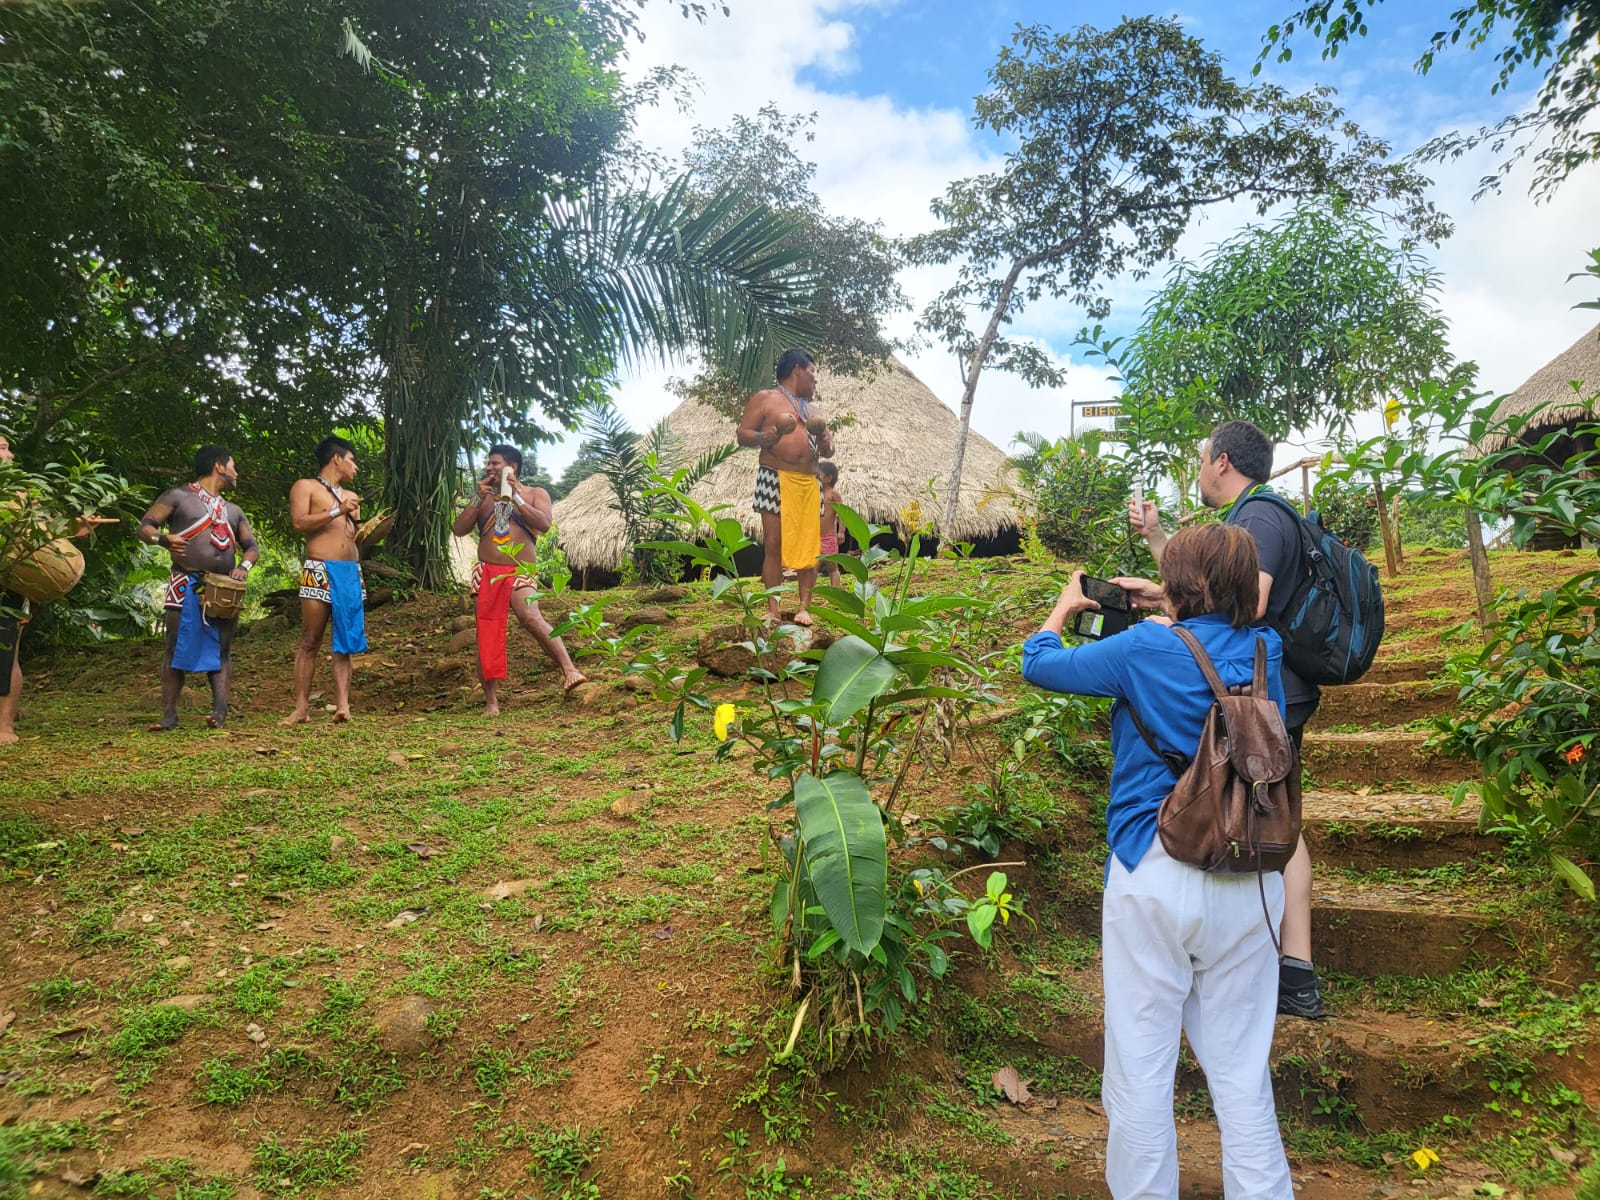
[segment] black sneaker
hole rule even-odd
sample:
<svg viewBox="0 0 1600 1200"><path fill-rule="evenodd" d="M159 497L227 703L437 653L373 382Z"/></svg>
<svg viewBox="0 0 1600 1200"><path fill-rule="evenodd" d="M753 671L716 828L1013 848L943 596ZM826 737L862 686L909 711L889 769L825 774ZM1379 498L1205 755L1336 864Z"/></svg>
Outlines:
<svg viewBox="0 0 1600 1200"><path fill-rule="evenodd" d="M1278 1014L1289 1015L1311 1020L1322 1020L1327 1014L1322 998L1320 978L1313 976L1309 985L1298 988L1285 987L1280 981L1277 1008Z"/></svg>

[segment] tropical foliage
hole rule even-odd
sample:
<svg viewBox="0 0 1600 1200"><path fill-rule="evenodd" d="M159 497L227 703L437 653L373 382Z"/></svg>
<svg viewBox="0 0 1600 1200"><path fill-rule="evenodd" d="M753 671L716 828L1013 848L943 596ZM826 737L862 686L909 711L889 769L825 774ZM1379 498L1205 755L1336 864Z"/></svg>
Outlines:
<svg viewBox="0 0 1600 1200"><path fill-rule="evenodd" d="M1093 433L1051 441L1035 433L1019 432L1014 440L1026 450L1010 459L1028 496L1038 539L1056 556L1079 564L1097 560L1129 542L1125 503L1130 493L1131 470L1125 461L1102 454L1099 436Z"/></svg>
<svg viewBox="0 0 1600 1200"><path fill-rule="evenodd" d="M1436 161L1452 160L1482 145L1507 156L1496 171L1482 179L1479 192L1496 189L1507 172L1536 145L1534 194L1547 195L1575 169L1600 157L1600 135L1591 119L1600 105L1600 4L1592 0L1479 0L1439 13L1444 27L1432 35L1414 65L1420 74L1428 74L1438 57L1463 42L1468 49L1498 43L1494 58L1498 68L1490 92L1509 95L1514 77L1521 71L1542 69L1544 74L1532 110L1511 114L1485 129L1444 134L1421 149L1421 158ZM1355 38L1365 36L1382 0L1320 0L1295 11L1267 31L1261 62L1274 53L1280 63L1291 59L1290 39L1301 27L1323 43L1322 57L1333 58ZM1407 18L1414 18L1415 3L1406 5Z"/></svg>
<svg viewBox="0 0 1600 1200"><path fill-rule="evenodd" d="M697 189L733 193L749 205L776 212L792 225L785 245L802 255L816 272L811 315L817 330L808 344L827 369L837 375L868 375L907 343L884 330L885 317L910 305L895 276L901 260L879 223L829 214L813 188L817 165L802 156L802 148L814 139L815 114L791 115L768 103L752 117L736 114L725 129L697 128L682 165ZM732 418L739 416L749 387L728 371L726 357L708 355L700 376L675 390L717 405Z"/></svg>
<svg viewBox="0 0 1600 1200"><path fill-rule="evenodd" d="M227 444L240 464L245 507L279 509L289 480L311 469L309 447L334 426L376 420L384 427L386 501L400 518L390 542L429 583L442 580L449 513L465 448L491 438L526 445L574 421L618 363L692 346L740 380L765 375L775 347L808 337L812 274L787 242L792 225L734 195L673 184L654 194L614 182L639 91L624 87L619 68L638 10L625 0L527 7L496 0L407 8L378 1L255 4L67 5L30 0L0 7L0 169L13 184L0 231L8 305L0 320L0 410L29 462L85 439L136 482L169 486L199 441Z"/></svg>
<svg viewBox="0 0 1600 1200"><path fill-rule="evenodd" d="M989 73L990 90L976 101L975 123L1012 146L1001 171L955 182L932 207L942 227L908 243L912 262L959 264L956 281L924 311L918 324L958 355L965 379L954 467L945 495L947 521L959 495L966 435L979 378L987 365L1015 372L1034 385L1061 386L1061 371L1042 345L1001 332L1032 301L1051 296L1084 306L1095 320L1109 312L1108 281L1125 270L1144 271L1165 261L1197 212L1230 199L1249 201L1261 212L1284 199L1335 197L1359 209L1392 206L1408 235L1436 241L1449 233L1449 222L1421 197L1426 180L1405 164L1386 161L1389 148L1348 121L1325 87L1297 96L1275 86L1246 86L1228 76L1221 59L1184 31L1177 19L1127 18L1109 31L1085 26L1059 35L1040 25L1020 28ZM970 325L973 311L984 313L981 330Z"/></svg>
<svg viewBox="0 0 1600 1200"><path fill-rule="evenodd" d="M1478 762L1483 778L1460 789L1479 793L1488 825L1515 833L1545 854L1553 869L1581 895L1594 899L1593 869L1600 856L1600 657L1600 574L1588 560L1576 559L1572 575L1552 588L1499 594L1490 627L1481 631L1481 646L1470 646L1450 658L1447 671L1460 690L1453 712L1439 724L1443 745ZM1542 528L1600 542L1600 422L1580 422L1522 440L1521 434L1541 428L1542 409L1503 418L1462 387L1428 386L1406 400L1399 415L1422 433L1406 443L1387 436L1343 448L1344 465L1328 469L1333 479L1378 473L1434 502L1449 503L1508 523L1512 544L1523 546ZM1508 434L1511 442L1497 452L1477 453L1486 436ZM1455 632L1463 641L1473 632L1469 624Z"/></svg>
<svg viewBox="0 0 1600 1200"><path fill-rule="evenodd" d="M623 518L627 551L623 572L631 578L664 583L676 582L683 574L684 556L652 545L651 541L671 538L676 530L674 519L685 511L672 493L686 492L739 449L734 442L710 448L691 462L684 463L685 446L664 418L642 436L634 432L614 406L602 405L590 409L585 430L596 472L605 476L614 497L611 507Z"/></svg>
<svg viewBox="0 0 1600 1200"><path fill-rule="evenodd" d="M798 627L771 628L763 620L770 591L738 576L734 558L751 546L738 521L702 507L683 492L662 488L685 532L704 538L656 543L713 571L712 592L733 607L755 663L748 672L757 694L748 703L715 705L699 686L706 672L652 659L634 664L673 708L672 732L681 737L688 711L712 712L724 756L743 746L760 775L782 789L767 807L775 816L769 833L782 878L772 894L771 913L785 971L800 1002L786 1054L793 1051L809 1016L817 1019L823 1057L835 1062L868 1046L873 1035L891 1033L950 967L949 940L965 933L983 948L1019 908L1003 873L992 870L982 891L972 896L956 881L974 869L906 868L891 861L890 844L905 841L906 783L916 764L950 749L956 723L991 701L990 666L973 648L993 606L980 595L914 593L923 529L912 528L904 555L872 544L889 530L869 524L844 505L837 512L862 553L832 556L850 586L817 588L812 613L837 637L821 652L795 653L789 640Z"/></svg>

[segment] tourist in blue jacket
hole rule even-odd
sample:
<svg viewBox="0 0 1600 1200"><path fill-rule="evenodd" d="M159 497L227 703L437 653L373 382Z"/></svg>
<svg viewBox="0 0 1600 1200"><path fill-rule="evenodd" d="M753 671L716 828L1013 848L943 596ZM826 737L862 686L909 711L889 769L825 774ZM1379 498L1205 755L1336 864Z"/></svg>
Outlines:
<svg viewBox="0 0 1600 1200"><path fill-rule="evenodd" d="M1293 1192L1279 1131L1268 1063L1277 1005L1278 961L1272 935L1283 915L1283 876L1209 874L1168 856L1156 834L1158 808L1175 783L1171 770L1140 735L1128 710L1132 705L1162 751L1194 755L1213 696L1193 656L1169 626L1177 620L1201 642L1225 686L1250 683L1257 638L1267 643L1269 693L1282 710L1281 641L1271 628L1257 627L1259 565L1250 533L1235 526L1209 525L1182 530L1169 541L1162 562L1165 617L1155 617L1102 641L1068 648L1060 636L1078 613L1099 607L1084 596L1078 571L1042 627L1023 646L1023 676L1031 684L1059 692L1111 697L1113 763L1107 819L1109 848L1102 917L1105 1049L1102 1100L1109 1121L1105 1173L1114 1200L1177 1200L1178 1168L1173 1102L1180 1033L1185 1033L1205 1074L1222 1137L1224 1194L1231 1199L1290 1200Z"/></svg>

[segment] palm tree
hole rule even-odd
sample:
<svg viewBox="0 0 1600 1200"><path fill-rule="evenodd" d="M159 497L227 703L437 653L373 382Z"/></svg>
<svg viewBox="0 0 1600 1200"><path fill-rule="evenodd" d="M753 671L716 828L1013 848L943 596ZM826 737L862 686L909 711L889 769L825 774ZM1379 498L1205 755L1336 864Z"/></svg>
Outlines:
<svg viewBox="0 0 1600 1200"><path fill-rule="evenodd" d="M682 178L663 191L616 190L599 183L577 199L549 201L544 227L525 235L527 249L490 297L451 295L425 302L415 292L398 297L386 354L385 418L389 500L401 517L390 543L410 560L423 586L445 586L450 512L463 453L482 435L537 430L528 412L536 405L547 418L571 426L578 414L601 399L599 384L614 369L694 351L750 389L760 381L783 346L809 342L816 332L809 315L816 275L794 237L794 222L727 190L697 201ZM483 234L465 214L463 239ZM475 308L478 320L463 320Z"/></svg>

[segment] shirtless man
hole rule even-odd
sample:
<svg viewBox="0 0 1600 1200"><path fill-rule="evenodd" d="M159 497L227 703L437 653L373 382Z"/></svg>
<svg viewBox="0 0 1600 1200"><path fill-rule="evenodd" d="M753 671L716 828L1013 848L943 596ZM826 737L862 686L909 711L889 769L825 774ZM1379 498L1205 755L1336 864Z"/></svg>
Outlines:
<svg viewBox="0 0 1600 1200"><path fill-rule="evenodd" d="M172 563L165 599L165 645L160 672L162 708L161 719L147 727L151 733L172 730L178 723L178 705L186 672L205 672L212 692L212 709L205 722L214 730L224 727L231 693L231 647L238 620L207 618L201 610L201 592L205 573L225 574L238 581L246 579L260 554L252 529L239 506L222 498L222 493L237 486L238 475L232 456L225 448L209 444L196 452L193 483L165 491L142 517L137 533L141 541L168 549Z"/></svg>
<svg viewBox="0 0 1600 1200"><path fill-rule="evenodd" d="M294 711L279 724L292 725L307 722L310 691L323 638L331 619L333 630L331 649L335 699L334 721L341 724L350 720L349 692L352 673L352 655L367 650L364 628L364 590L355 535L360 525L360 497L346 489L358 473L353 445L341 438L329 435L316 445L317 475L294 482L289 493L291 527L307 539L300 586L302 632L294 660Z"/></svg>
<svg viewBox="0 0 1600 1200"><path fill-rule="evenodd" d="M815 390L815 368L812 354L794 347L781 354L776 367L778 386L751 395L735 434L740 447L760 447L753 506L762 519L764 550L762 581L769 590L780 587L785 566L797 572L799 593L795 624L810 625L813 621L807 610L815 583L820 545L821 494L815 473L818 459L834 456L833 437L815 404L810 402ZM768 619L775 624L781 617L778 597L774 592L768 600Z"/></svg>
<svg viewBox="0 0 1600 1200"><path fill-rule="evenodd" d="M555 637L532 595L536 580L517 575L517 564L535 562L537 537L552 526L552 499L544 489L522 485L517 477L523 461L520 452L510 445L491 446L484 475L479 479L474 497L453 524L456 536L468 536L475 528L479 537L478 558L473 571L472 590L476 598L477 645L486 716L499 715L498 682L507 676L507 607L562 672L564 693L586 682L559 637Z"/></svg>

